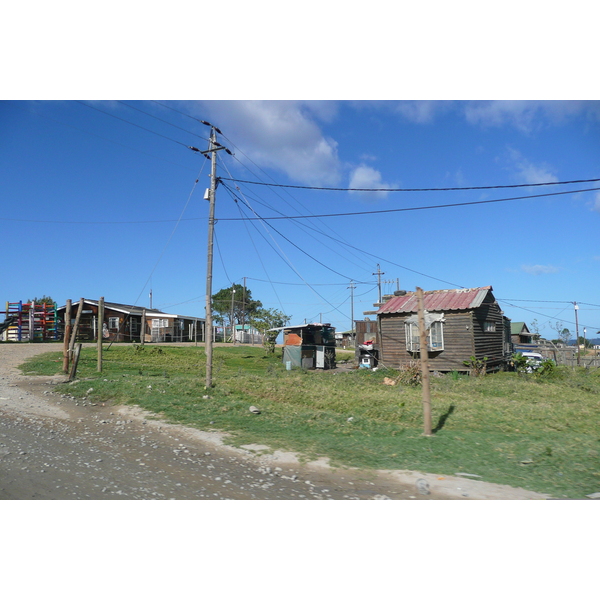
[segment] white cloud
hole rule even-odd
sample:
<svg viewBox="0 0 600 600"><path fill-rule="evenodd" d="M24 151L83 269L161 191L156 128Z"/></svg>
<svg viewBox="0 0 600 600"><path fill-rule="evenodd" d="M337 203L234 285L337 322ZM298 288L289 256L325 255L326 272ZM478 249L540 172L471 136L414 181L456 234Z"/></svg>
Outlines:
<svg viewBox="0 0 600 600"><path fill-rule="evenodd" d="M334 102L278 101L204 101L193 105L195 112L202 118L214 123L245 154L259 166L273 168L283 172L294 181L309 185L335 185L339 183L341 174L341 165L338 157L337 142L323 134L317 121L328 121L334 118L336 107ZM244 156L240 154L239 159L244 163Z"/></svg>
<svg viewBox="0 0 600 600"><path fill-rule="evenodd" d="M350 174L349 188L372 189L388 189L394 186L383 182L381 172L364 164L362 164L352 170ZM364 192L352 191L351 194L360 195L361 198L367 200L377 200L385 198L388 192Z"/></svg>
<svg viewBox="0 0 600 600"><path fill-rule="evenodd" d="M558 177L552 172L553 168L545 163L533 163L523 156L518 150L508 147L508 168L514 172L516 179L519 183L531 183L529 184L548 182L554 182L559 181Z"/></svg>
<svg viewBox="0 0 600 600"><path fill-rule="evenodd" d="M432 122L437 113L443 112L450 108L451 103L447 101L400 101L394 108L396 112L400 114L409 121L421 124Z"/></svg>
<svg viewBox="0 0 600 600"><path fill-rule="evenodd" d="M527 273L535 276L543 274L550 274L559 272L559 268L552 265L522 265L521 270Z"/></svg>
<svg viewBox="0 0 600 600"><path fill-rule="evenodd" d="M592 203L591 210L600 213L600 191L596 191L593 198Z"/></svg>
<svg viewBox="0 0 600 600"><path fill-rule="evenodd" d="M563 101L547 100L541 101L521 100L509 101L504 100L500 101L485 101L467 102L464 106L465 119L471 124L486 127L497 127L505 125L510 125L524 132L528 133L548 123L553 124L558 124L575 116L583 115L590 119L600 120L600 103L596 101Z"/></svg>

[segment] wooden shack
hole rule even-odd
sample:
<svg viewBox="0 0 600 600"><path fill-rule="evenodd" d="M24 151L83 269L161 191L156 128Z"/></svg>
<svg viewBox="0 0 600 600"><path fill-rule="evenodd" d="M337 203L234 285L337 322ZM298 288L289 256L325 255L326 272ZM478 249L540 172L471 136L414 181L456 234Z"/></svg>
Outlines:
<svg viewBox="0 0 600 600"><path fill-rule="evenodd" d="M511 354L510 320L505 317L494 296L491 286L477 288L429 291L424 292L424 305L426 313L426 322L429 326L428 339L429 362L431 370L443 372L472 370L464 363L474 357L478 360L487 359L486 365L488 371L503 369ZM418 310L416 293L409 292L403 295L391 297L377 312L379 334L378 353L381 364L391 368L399 368L419 359L420 355L419 326L417 315Z"/></svg>
<svg viewBox="0 0 600 600"><path fill-rule="evenodd" d="M279 331L283 331L284 337L283 360L284 364L289 363L291 367L298 367L306 369L331 369L336 368L335 351L336 346L335 329L329 324L313 323L308 324L278 328Z"/></svg>

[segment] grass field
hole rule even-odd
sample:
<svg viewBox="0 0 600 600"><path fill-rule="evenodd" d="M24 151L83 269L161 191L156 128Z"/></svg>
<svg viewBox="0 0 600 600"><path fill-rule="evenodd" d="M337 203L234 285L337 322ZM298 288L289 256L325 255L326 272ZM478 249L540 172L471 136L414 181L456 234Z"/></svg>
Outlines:
<svg viewBox="0 0 600 600"><path fill-rule="evenodd" d="M449 475L459 472L478 474L485 481L522 487L558 498L580 498L600 490L600 370L559 368L546 378L514 373L501 373L475 378L452 374L432 378L431 390L434 436L424 437L420 385L383 385L383 377L397 377L397 371L352 370L348 372L284 370L280 351L268 358L260 347L214 348L213 389L205 390L205 358L203 347L113 346L104 352L103 373L97 373L95 349L82 349L78 372L79 382L63 387L63 393L84 397L88 393L89 401L136 404L172 422L230 432L229 444L265 443L274 449L295 450L307 458L329 456L332 464L381 469L407 469ZM53 374L60 370L60 353L51 353L35 357L21 368L33 374ZM259 416L248 411L251 404L262 410Z"/></svg>

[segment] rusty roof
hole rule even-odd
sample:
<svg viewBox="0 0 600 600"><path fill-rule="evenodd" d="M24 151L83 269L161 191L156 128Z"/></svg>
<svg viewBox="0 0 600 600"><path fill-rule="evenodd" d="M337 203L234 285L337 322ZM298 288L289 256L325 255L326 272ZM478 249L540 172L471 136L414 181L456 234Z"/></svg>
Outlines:
<svg viewBox="0 0 600 600"><path fill-rule="evenodd" d="M424 291L424 310L431 311L465 310L479 307L492 289L490 286L476 288L428 291ZM389 300L382 306L378 309L377 314L406 313L416 313L418 309L416 292L410 292L403 296L395 296Z"/></svg>

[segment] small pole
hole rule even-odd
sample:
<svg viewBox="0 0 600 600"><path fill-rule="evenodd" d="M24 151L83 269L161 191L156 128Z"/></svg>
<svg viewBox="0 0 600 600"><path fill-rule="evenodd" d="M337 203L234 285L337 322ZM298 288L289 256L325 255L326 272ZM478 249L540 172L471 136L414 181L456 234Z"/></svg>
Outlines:
<svg viewBox="0 0 600 600"><path fill-rule="evenodd" d="M73 381L74 377L75 378L82 345L83 344L79 343L76 348L75 351L72 365L69 377L69 381Z"/></svg>
<svg viewBox="0 0 600 600"><path fill-rule="evenodd" d="M576 335L577 357L577 366L580 366L580 352L579 337L578 316L578 312L579 308L577 304L577 302L573 302L574 306L575 315L576 327Z"/></svg>
<svg viewBox="0 0 600 600"><path fill-rule="evenodd" d="M144 346L145 342L146 320L146 310L147 309L143 308L142 313L141 323L141 327L140 342L141 346Z"/></svg>
<svg viewBox="0 0 600 600"><path fill-rule="evenodd" d="M65 313L65 324L63 344L63 371L65 374L68 373L69 369L70 356L69 351L69 345L71 330L71 322L72 300L68 299L66 302Z"/></svg>
<svg viewBox="0 0 600 600"><path fill-rule="evenodd" d="M232 338L232 342L235 346L235 336L234 315L234 306L236 289L235 288L235 284L233 284L232 289L231 313L231 326Z"/></svg>
<svg viewBox="0 0 600 600"><path fill-rule="evenodd" d="M102 373L102 355L103 349L102 345L103 341L103 333L104 311L104 297L100 297L98 304L98 324L97 347L97 371Z"/></svg>
<svg viewBox="0 0 600 600"><path fill-rule="evenodd" d="M418 305L418 313L420 340L420 353L422 373L422 388L423 386L422 398L424 417L424 436L432 436L432 424L431 409L430 384L427 339L427 332L425 324L425 314L423 290L417 286L416 290Z"/></svg>
<svg viewBox="0 0 600 600"><path fill-rule="evenodd" d="M79 304L78 309L76 314L75 323L71 335L69 346L69 350L70 356L72 356L76 338L78 331L80 321L84 303L85 302L84 298L81 298Z"/></svg>

